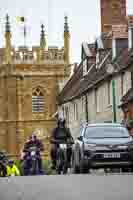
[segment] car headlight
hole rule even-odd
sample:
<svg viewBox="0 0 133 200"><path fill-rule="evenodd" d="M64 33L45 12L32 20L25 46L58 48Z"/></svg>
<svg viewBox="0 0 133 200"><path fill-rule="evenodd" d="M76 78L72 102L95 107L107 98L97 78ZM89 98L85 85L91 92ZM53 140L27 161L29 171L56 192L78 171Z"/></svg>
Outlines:
<svg viewBox="0 0 133 200"><path fill-rule="evenodd" d="M96 144L84 143L84 150L88 150L93 151L95 150Z"/></svg>
<svg viewBox="0 0 133 200"><path fill-rule="evenodd" d="M128 145L118 145L117 148L120 149L127 149L128 147Z"/></svg>

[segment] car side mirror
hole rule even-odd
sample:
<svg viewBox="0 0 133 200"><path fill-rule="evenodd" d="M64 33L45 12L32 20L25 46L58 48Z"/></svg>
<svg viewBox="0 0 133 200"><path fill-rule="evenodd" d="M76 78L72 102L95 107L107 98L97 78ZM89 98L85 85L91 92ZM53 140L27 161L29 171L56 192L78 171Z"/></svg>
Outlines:
<svg viewBox="0 0 133 200"><path fill-rule="evenodd" d="M83 140L83 136L81 136L77 137L78 140L81 141Z"/></svg>

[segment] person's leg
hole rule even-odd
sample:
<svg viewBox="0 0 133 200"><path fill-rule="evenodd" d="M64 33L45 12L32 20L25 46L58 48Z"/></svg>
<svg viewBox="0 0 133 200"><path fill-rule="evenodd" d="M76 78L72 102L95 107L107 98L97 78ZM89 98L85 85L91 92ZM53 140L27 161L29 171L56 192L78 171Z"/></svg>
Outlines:
<svg viewBox="0 0 133 200"><path fill-rule="evenodd" d="M6 177L7 173L6 165L3 165L3 176Z"/></svg>
<svg viewBox="0 0 133 200"><path fill-rule="evenodd" d="M5 165L3 164L1 164L1 169L0 169L1 171L1 175L2 177L6 177L7 173L7 170Z"/></svg>
<svg viewBox="0 0 133 200"><path fill-rule="evenodd" d="M57 150L56 145L53 145L51 149L51 153L52 167L54 169L56 169L56 158Z"/></svg>
<svg viewBox="0 0 133 200"><path fill-rule="evenodd" d="M68 167L71 167L71 160L72 152L72 148L68 148L67 151L67 155Z"/></svg>
<svg viewBox="0 0 133 200"><path fill-rule="evenodd" d="M27 159L24 159L23 165L24 175L29 175L30 170L31 166L31 160L26 158Z"/></svg>

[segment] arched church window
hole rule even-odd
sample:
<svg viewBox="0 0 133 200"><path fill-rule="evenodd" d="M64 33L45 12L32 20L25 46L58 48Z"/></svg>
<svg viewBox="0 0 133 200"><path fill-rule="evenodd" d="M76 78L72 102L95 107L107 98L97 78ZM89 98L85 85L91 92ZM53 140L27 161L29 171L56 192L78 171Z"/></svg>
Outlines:
<svg viewBox="0 0 133 200"><path fill-rule="evenodd" d="M44 95L40 88L35 88L37 89L33 91L32 98L32 112L44 112Z"/></svg>

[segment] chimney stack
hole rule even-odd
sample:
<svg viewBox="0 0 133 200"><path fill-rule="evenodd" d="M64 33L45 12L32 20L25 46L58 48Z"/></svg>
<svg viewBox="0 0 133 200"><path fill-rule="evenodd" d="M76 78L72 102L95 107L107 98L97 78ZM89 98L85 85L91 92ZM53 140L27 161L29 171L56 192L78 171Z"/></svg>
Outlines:
<svg viewBox="0 0 133 200"><path fill-rule="evenodd" d="M122 49L128 48L128 30L127 25L113 25L112 28L112 59L113 59L119 54Z"/></svg>
<svg viewBox="0 0 133 200"><path fill-rule="evenodd" d="M128 47L129 51L131 49L133 49L133 15L129 15L131 16L128 16Z"/></svg>
<svg viewBox="0 0 133 200"><path fill-rule="evenodd" d="M112 31L112 25L127 24L126 9L126 0L100 0L101 14L101 32L104 33L110 33L108 32Z"/></svg>

